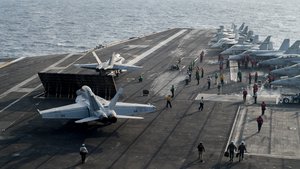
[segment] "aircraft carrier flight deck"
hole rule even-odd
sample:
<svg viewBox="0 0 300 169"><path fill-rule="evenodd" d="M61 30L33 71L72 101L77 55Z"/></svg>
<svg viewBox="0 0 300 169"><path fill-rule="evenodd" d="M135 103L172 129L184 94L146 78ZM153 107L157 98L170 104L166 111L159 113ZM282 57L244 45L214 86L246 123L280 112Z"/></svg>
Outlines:
<svg viewBox="0 0 300 169"><path fill-rule="evenodd" d="M218 89L214 82L214 74L219 71L218 56L221 51L209 48L210 40L217 30L205 29L175 28L141 37L133 38L95 50L101 61L107 61L113 52L119 53L129 63L144 67L138 70L122 72L117 76L107 76L99 81L98 77L100 73L93 70L78 68L73 64L97 62L91 52L74 53L4 60L0 62L0 168L40 169L53 168L131 168L169 169L180 168L246 168L251 169L268 168L300 168L300 146L299 114L296 106L285 107L277 104L270 96L265 98L269 108L266 113L267 119L260 134L256 134L256 122L250 122L260 111L259 106L251 103L242 103L242 88L247 88L247 81L239 83L231 79L233 66L223 69L225 82L220 95L217 95ZM42 110L73 103L76 96L71 93L81 84L88 84L100 89L97 91L102 98L111 99L119 88L124 88L123 93L119 101L134 103L152 104L156 106L156 112L143 114L144 120L124 119L119 119L116 123L109 125L93 122L86 124L76 124L72 121L42 119L37 109ZM224 156L224 151L231 140L246 139L248 153L243 161L230 163L228 158ZM292 117L293 125L277 127L285 123L275 123L275 117L280 118L282 111L288 112L282 119ZM89 152L85 164L81 164L79 149L84 142ZM171 100L172 108L166 108L165 96L169 95L172 84L175 86L175 97ZM197 146L202 141L205 147L204 162L199 162ZM195 78L195 71L197 67L204 69L204 77L200 79L199 86ZM191 82L186 84L185 79L190 65L194 66ZM294 140L286 140L292 147L280 145L276 134L281 137ZM204 108L202 112L198 110L200 97L204 97ZM212 76L211 88L207 89L207 76ZM65 85L75 84L67 89L55 86L56 84ZM203 50L205 54L202 63L199 56ZM178 63L179 70L171 68ZM283 132L288 126L291 133ZM85 76L91 76L93 80L86 79ZM261 74L260 79L266 78ZM143 91L150 91L146 95ZM143 78L140 82L139 76ZM284 153L280 152L289 149Z"/></svg>

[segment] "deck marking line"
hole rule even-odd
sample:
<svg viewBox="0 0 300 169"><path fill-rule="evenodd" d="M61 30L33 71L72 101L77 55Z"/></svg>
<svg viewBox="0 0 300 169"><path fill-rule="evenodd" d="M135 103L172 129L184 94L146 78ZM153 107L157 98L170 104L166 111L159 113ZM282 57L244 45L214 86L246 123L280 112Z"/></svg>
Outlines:
<svg viewBox="0 0 300 169"><path fill-rule="evenodd" d="M0 109L0 113L2 112L13 105L18 102L23 98L33 91L42 86L42 84L40 84L34 88L32 88L28 89L28 93L25 94L18 99L11 103L8 106L4 107L1 111ZM30 81L37 77L37 75L32 76L31 78L24 81L23 81L21 85L16 85L19 86L13 89L16 89L12 91L14 91L19 90L20 86L22 86L29 82ZM83 55L70 64L66 66L66 68L70 66L80 59L84 57L86 55ZM52 65L45 69L50 69L55 67L55 64ZM61 61L61 62L57 62L55 63L59 63L58 64L62 62L62 60L64 61L66 58L63 59L59 61ZM68 54L70 55L66 56L68 58L74 54ZM57 73L60 73L64 70L61 70ZM16 121L14 121L11 125L15 122ZM0 99L2 96L1 94Z"/></svg>
<svg viewBox="0 0 300 169"><path fill-rule="evenodd" d="M0 69L9 65L17 62L24 59L26 57L21 57L19 58L18 58L9 62L5 63L1 65L0 64Z"/></svg>
<svg viewBox="0 0 300 169"><path fill-rule="evenodd" d="M183 30L182 30L173 35L167 39L161 42L152 48L143 53L135 58L128 62L127 64L132 64L132 65L136 63L142 59L149 55L160 48L164 45L171 41L182 34L188 30L185 29Z"/></svg>
<svg viewBox="0 0 300 169"><path fill-rule="evenodd" d="M32 76L18 84L8 90L0 95L0 99L1 99L6 96L10 93L19 90L17 89L31 81L32 80L38 77L38 75L36 74ZM73 55L72 53L68 55L57 62L51 65L43 70L42 69L42 73L44 71L50 70L51 68L56 66L64 61Z"/></svg>

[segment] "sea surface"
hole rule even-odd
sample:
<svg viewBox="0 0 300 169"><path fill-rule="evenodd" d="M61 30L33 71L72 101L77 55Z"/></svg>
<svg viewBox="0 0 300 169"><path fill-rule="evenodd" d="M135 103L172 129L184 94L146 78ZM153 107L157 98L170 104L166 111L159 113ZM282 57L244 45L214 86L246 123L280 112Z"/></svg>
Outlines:
<svg viewBox="0 0 300 169"><path fill-rule="evenodd" d="M300 5L298 0L185 0L74 0L0 0L0 58L41 56L51 54L77 52L81 52L95 47L100 44L106 44L116 41L146 35L155 32L163 31L169 28L216 28L220 25L226 25L229 27L231 23L235 23L239 26L244 21L255 34L259 34L261 40L268 35L272 35L272 39L275 44L274 46L278 47L284 38L290 38L292 43L296 40L300 38Z"/></svg>

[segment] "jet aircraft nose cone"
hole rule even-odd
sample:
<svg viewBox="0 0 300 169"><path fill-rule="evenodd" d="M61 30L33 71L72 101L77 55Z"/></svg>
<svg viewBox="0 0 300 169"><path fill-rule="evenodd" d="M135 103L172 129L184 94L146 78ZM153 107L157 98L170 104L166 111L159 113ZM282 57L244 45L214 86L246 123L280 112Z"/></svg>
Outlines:
<svg viewBox="0 0 300 169"><path fill-rule="evenodd" d="M291 85L289 80L285 79L281 80L276 80L270 83L271 85L280 86L287 86Z"/></svg>
<svg viewBox="0 0 300 169"><path fill-rule="evenodd" d="M272 70L270 73L274 75L285 75L285 71L281 69L274 69L276 70Z"/></svg>
<svg viewBox="0 0 300 169"><path fill-rule="evenodd" d="M226 50L222 51L220 54L222 55L226 55L230 53Z"/></svg>
<svg viewBox="0 0 300 169"><path fill-rule="evenodd" d="M262 66L270 65L268 60L264 61L261 61L256 64Z"/></svg>

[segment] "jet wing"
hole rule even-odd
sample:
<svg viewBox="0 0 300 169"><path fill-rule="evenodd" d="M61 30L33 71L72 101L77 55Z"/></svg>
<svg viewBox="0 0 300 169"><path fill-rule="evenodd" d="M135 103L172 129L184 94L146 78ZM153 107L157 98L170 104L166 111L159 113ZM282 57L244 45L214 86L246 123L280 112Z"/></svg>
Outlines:
<svg viewBox="0 0 300 169"><path fill-rule="evenodd" d="M99 120L99 118L95 116L90 117L84 118L83 119L75 121L75 123L83 123L92 121Z"/></svg>
<svg viewBox="0 0 300 169"><path fill-rule="evenodd" d="M300 60L299 60L290 61L294 64L296 64L300 63Z"/></svg>
<svg viewBox="0 0 300 169"><path fill-rule="evenodd" d="M129 119L145 119L142 117L132 116L120 115L115 116L118 118Z"/></svg>
<svg viewBox="0 0 300 169"><path fill-rule="evenodd" d="M124 64L114 64L111 69L126 70L133 70L140 69L143 67L139 66Z"/></svg>
<svg viewBox="0 0 300 169"><path fill-rule="evenodd" d="M96 70L99 65L100 64L94 63L90 63L92 64L74 64L74 66L82 68L91 69L92 69Z"/></svg>
<svg viewBox="0 0 300 169"><path fill-rule="evenodd" d="M130 116L140 114L148 113L156 111L156 107L152 105L148 104L129 103L120 102L117 102L114 109L118 117L119 116Z"/></svg>
<svg viewBox="0 0 300 169"><path fill-rule="evenodd" d="M264 53L259 53L255 54L256 56L261 57L274 57L272 58L279 57L281 54L282 56L282 53L276 52L268 52Z"/></svg>
<svg viewBox="0 0 300 169"><path fill-rule="evenodd" d="M85 104L79 103L74 103L76 104L72 104L64 106L58 107L40 111L39 109L38 111L40 115L41 115L43 119L80 119L84 118L89 117L89 112L88 108Z"/></svg>

